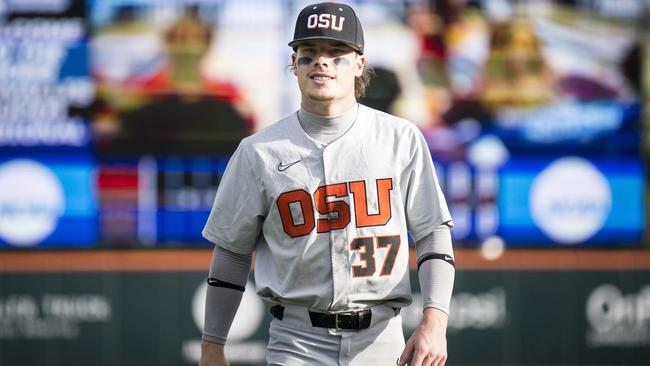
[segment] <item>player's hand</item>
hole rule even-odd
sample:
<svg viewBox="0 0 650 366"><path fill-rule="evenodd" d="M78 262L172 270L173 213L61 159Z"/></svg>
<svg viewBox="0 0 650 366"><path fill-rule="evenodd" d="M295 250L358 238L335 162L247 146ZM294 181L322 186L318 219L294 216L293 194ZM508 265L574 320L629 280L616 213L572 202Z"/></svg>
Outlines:
<svg viewBox="0 0 650 366"><path fill-rule="evenodd" d="M423 314L423 318L421 322L407 342L404 350L400 356L397 365L402 366L406 365L408 361L409 366L444 366L447 359L447 344L446 340L447 314L435 308L426 308Z"/></svg>
<svg viewBox="0 0 650 366"><path fill-rule="evenodd" d="M201 346L201 358L198 366L229 366L224 353L224 346L220 344L210 342L203 340Z"/></svg>

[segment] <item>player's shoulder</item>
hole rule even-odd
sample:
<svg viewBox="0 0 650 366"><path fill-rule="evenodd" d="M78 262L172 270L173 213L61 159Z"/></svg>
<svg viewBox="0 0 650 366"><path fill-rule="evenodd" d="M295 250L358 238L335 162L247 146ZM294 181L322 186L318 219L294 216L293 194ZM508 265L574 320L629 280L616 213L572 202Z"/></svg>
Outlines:
<svg viewBox="0 0 650 366"><path fill-rule="evenodd" d="M376 128L387 131L391 131L397 134L414 137L418 136L421 133L415 124L405 119L370 107L360 104L360 113L362 113L370 124Z"/></svg>
<svg viewBox="0 0 650 366"><path fill-rule="evenodd" d="M276 122L262 129L251 135L246 137L240 142L240 146L246 148L250 148L260 144L264 145L264 144L276 142L279 140L286 140L294 132L297 121L296 112L288 115Z"/></svg>

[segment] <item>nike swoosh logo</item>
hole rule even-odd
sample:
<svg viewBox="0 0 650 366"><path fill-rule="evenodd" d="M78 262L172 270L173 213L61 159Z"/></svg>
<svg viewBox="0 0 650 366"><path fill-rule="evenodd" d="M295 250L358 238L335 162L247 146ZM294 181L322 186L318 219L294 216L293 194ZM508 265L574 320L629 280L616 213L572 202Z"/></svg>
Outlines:
<svg viewBox="0 0 650 366"><path fill-rule="evenodd" d="M446 261L451 261L452 259L452 257L448 256L446 256L444 257Z"/></svg>
<svg viewBox="0 0 650 366"><path fill-rule="evenodd" d="M279 171L283 171L287 169L295 164L296 164L301 161L301 159L290 163L288 163L280 162L278 165L278 169Z"/></svg>

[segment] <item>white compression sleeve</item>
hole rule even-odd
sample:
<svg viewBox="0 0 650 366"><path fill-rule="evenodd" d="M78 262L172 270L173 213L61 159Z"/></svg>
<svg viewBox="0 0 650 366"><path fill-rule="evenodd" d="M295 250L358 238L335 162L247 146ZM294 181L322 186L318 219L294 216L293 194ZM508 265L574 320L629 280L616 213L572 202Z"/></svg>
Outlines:
<svg viewBox="0 0 650 366"><path fill-rule="evenodd" d="M449 225L443 224L434 229L432 233L421 239L416 244L416 253L418 261L418 273L423 301L423 308L433 307L449 314L449 310L455 274L454 260L450 229Z"/></svg>
<svg viewBox="0 0 650 366"><path fill-rule="evenodd" d="M209 273L205 309L204 326L202 339L214 343L225 344L229 330L242 298L251 264L252 254L244 255L225 250L219 246L215 246Z"/></svg>

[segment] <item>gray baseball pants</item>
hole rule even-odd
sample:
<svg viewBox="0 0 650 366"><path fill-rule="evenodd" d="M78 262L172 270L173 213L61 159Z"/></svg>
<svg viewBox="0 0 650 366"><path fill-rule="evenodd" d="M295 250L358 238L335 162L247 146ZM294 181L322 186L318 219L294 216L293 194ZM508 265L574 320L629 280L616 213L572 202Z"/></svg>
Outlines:
<svg viewBox="0 0 650 366"><path fill-rule="evenodd" d="M313 327L306 307L290 306L285 306L283 320L273 319L269 328L270 337L266 356L268 365L296 366L302 365L347 366L371 366L394 365L402 352L405 344L402 328L401 315L395 315L393 308L385 305L379 305L372 308L372 316L369 328L361 330L342 330Z"/></svg>

